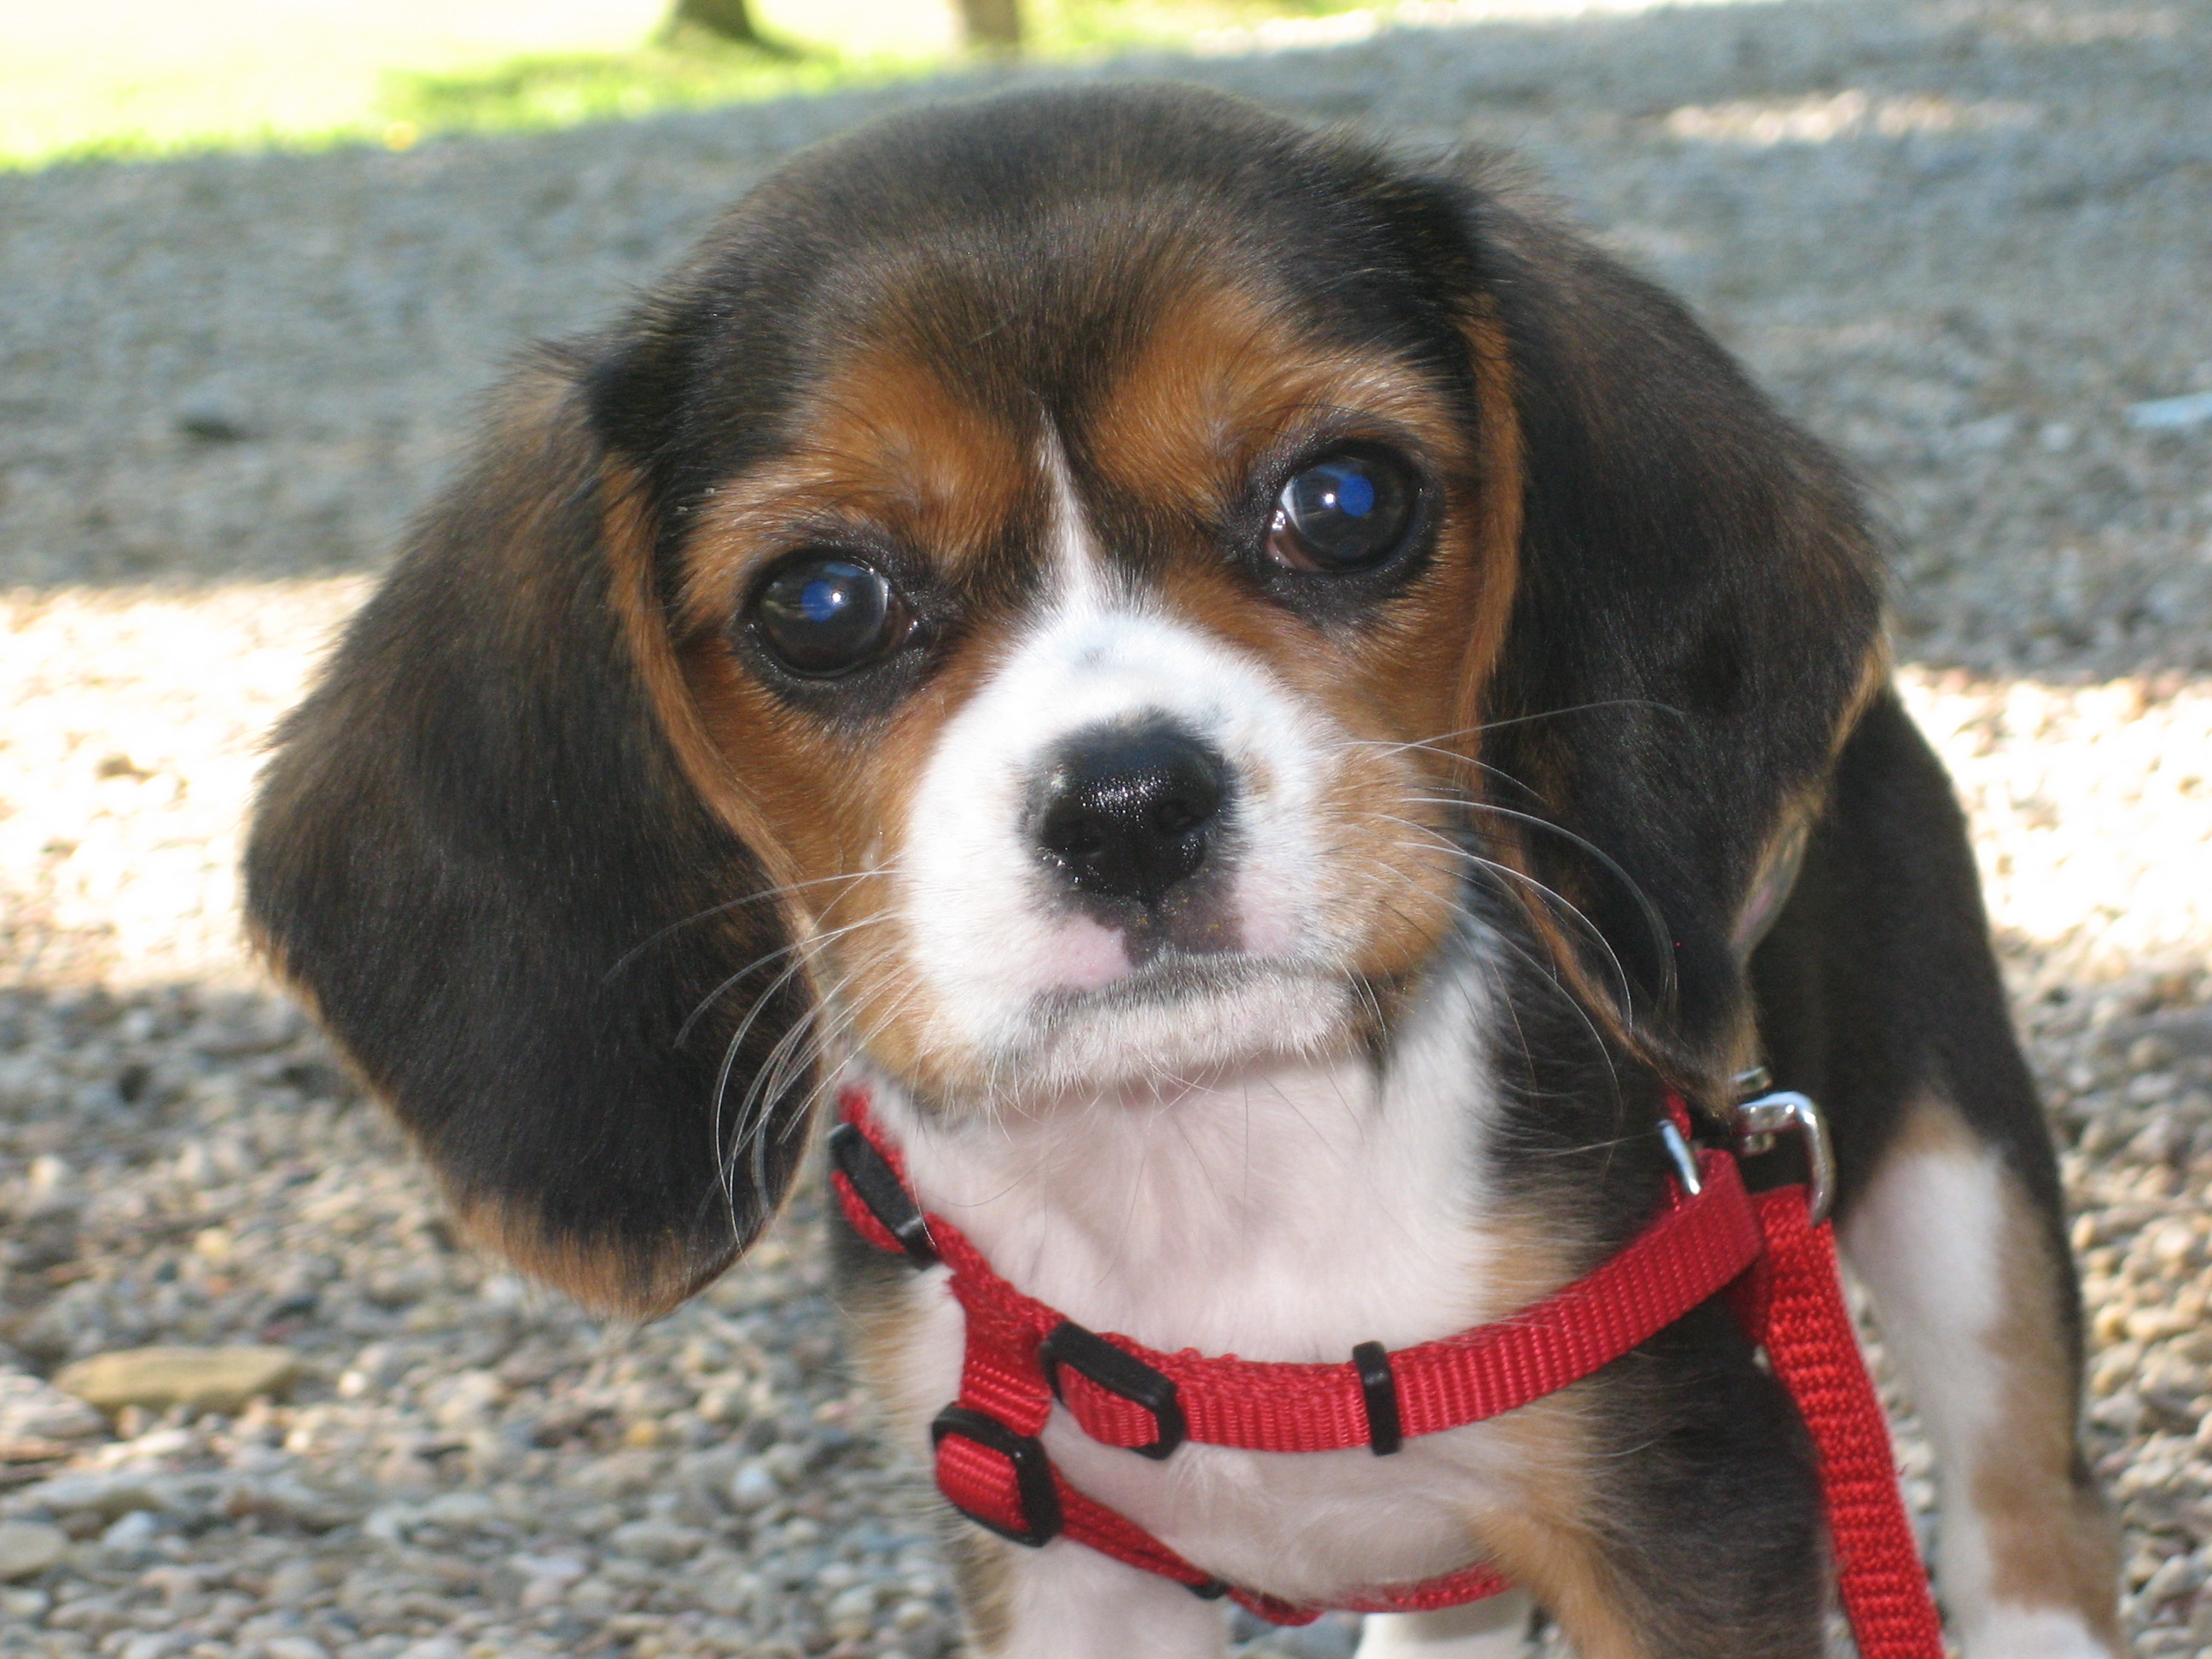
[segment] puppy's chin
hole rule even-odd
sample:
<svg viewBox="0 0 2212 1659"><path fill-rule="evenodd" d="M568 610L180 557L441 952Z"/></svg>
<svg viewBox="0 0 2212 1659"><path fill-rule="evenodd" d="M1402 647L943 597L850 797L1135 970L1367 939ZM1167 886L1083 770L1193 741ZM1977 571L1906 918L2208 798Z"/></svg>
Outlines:
<svg viewBox="0 0 2212 1659"><path fill-rule="evenodd" d="M1359 1011L1371 1006L1340 973L1310 965L1242 956L1169 952L1095 990L1055 990L1037 997L985 1059L984 1092L998 1103L1109 1090L1129 1084L1150 1085L1276 1061L1308 1060L1358 1048L1367 1034Z"/></svg>

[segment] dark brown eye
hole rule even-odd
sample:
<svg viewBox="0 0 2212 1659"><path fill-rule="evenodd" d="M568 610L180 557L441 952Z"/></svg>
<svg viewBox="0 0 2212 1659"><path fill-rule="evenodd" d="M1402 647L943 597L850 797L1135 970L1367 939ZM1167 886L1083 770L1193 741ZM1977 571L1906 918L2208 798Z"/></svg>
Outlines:
<svg viewBox="0 0 2212 1659"><path fill-rule="evenodd" d="M902 643L913 629L912 615L889 580L872 567L845 555L804 552L784 561L757 589L750 607L752 623L763 647L786 670L806 678L831 678L851 673L881 659Z"/></svg>
<svg viewBox="0 0 2212 1659"><path fill-rule="evenodd" d="M1295 568L1327 573L1364 570L1382 563L1401 549L1412 524L1418 496L1413 478L1402 465L1383 455L1361 451L1338 453L1308 465L1292 477L1279 495L1270 528L1267 550L1278 562Z"/></svg>

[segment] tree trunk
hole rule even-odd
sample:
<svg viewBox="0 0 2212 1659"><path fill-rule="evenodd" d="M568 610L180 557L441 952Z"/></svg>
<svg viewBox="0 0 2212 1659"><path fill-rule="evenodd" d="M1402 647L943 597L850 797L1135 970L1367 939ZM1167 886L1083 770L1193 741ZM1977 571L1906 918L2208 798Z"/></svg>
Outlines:
<svg viewBox="0 0 2212 1659"><path fill-rule="evenodd" d="M1022 36L1019 0L958 0L966 41L971 48L1007 53L1019 52Z"/></svg>
<svg viewBox="0 0 2212 1659"><path fill-rule="evenodd" d="M670 28L683 25L694 26L727 40L757 46L766 46L750 15L750 0L675 0L669 19Z"/></svg>

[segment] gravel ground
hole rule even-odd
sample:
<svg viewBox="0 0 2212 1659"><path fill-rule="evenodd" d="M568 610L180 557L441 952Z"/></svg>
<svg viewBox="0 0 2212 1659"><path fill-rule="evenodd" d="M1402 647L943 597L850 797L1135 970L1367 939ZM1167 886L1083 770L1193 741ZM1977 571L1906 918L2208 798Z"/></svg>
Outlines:
<svg viewBox="0 0 2212 1659"><path fill-rule="evenodd" d="M521 339L599 319L783 150L919 92L903 91L526 139L0 177L0 1653L208 1659L492 1659L538 1654L940 1656L952 1641L939 1556L842 1371L811 1192L769 1244L696 1304L646 1329L606 1328L455 1247L394 1133L239 953L231 864L257 742L442 467L475 393ZM2137 1654L2212 1655L2212 429L2136 430L2130 402L2212 388L2212 4L1801 3L1395 30L1326 51L1179 65L1179 71L1431 144L1465 137L1518 143L1634 258L1685 292L1795 409L1859 461L1895 525L1905 685L1966 794L2018 1012L2062 1137L2094 1331L2093 1449L2124 1510ZM280 1346L295 1373L273 1398L93 1413L46 1382L88 1356L150 1345ZM1340 1626L1268 1650L1342 1652Z"/></svg>

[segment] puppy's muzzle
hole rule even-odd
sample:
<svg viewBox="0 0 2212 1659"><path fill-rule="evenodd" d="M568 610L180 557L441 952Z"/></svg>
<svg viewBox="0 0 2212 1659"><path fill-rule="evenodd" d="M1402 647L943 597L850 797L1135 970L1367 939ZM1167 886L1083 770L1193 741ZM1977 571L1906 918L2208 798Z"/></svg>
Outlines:
<svg viewBox="0 0 2212 1659"><path fill-rule="evenodd" d="M1035 830L1040 854L1069 890L1089 907L1123 918L1132 911L1157 911L1220 857L1224 819L1231 793L1230 769L1217 751L1177 726L1164 721L1090 728L1063 744L1044 782Z"/></svg>

